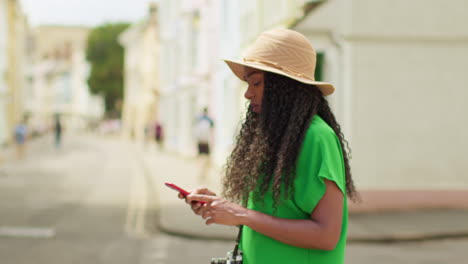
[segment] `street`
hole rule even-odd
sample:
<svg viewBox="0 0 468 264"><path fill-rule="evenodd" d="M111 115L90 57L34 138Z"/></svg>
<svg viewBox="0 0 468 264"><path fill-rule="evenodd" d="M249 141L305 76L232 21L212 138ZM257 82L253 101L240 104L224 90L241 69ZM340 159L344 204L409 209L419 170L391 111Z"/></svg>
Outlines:
<svg viewBox="0 0 468 264"><path fill-rule="evenodd" d="M188 263L208 263L211 257L221 257L234 246L232 242L179 237L161 233L156 228L157 204L152 199L152 188L148 187L147 181L134 145L114 138L102 138L94 135L66 136L62 149L55 149L51 138L45 137L36 140L29 145L26 159L19 161L10 160L0 166L0 264L45 263L107 263L111 264L136 263L142 264L157 263L165 264ZM372 244L358 243L350 243L347 250L347 263L353 264L362 263L465 263L467 258L468 239L418 242Z"/></svg>

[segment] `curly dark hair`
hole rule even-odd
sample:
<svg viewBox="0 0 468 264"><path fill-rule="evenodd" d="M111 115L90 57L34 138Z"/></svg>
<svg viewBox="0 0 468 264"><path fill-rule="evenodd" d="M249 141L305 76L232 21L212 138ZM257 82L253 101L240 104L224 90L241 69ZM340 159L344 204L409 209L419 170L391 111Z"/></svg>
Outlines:
<svg viewBox="0 0 468 264"><path fill-rule="evenodd" d="M357 193L354 186L349 165L349 146L331 110L327 101L322 95L321 91L315 86L302 83L281 75L265 72L264 79L264 92L261 113L254 112L249 108L237 139L237 143L225 166L225 176L223 182L224 189L223 193L225 197L241 203L246 206L249 194L253 192L253 198L257 201L262 201L267 190L272 186L274 207L277 208L283 191L286 199L293 191L293 184L295 176L296 163L305 135L314 115L318 115L332 128L339 139L344 158L346 178L346 193L353 200L357 200ZM281 188L283 182L286 187L282 191Z"/></svg>

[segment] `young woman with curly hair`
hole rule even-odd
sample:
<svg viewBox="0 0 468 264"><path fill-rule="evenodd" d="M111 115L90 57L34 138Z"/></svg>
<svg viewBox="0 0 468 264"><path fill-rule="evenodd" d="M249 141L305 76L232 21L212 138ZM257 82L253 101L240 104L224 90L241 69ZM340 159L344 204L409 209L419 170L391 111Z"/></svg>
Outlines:
<svg viewBox="0 0 468 264"><path fill-rule="evenodd" d="M237 139L237 143L227 163L223 199L208 189L196 189L186 199L193 211L207 220L206 224L239 225L243 226L241 241L244 263L252 264L269 263L301 263L329 264L344 263L348 216L347 197L355 199L357 195L352 178L343 134L324 96L334 93L332 84L314 81L316 55L313 48L304 36L292 30L278 29L263 32L241 61L226 60L227 64L238 77L247 82L248 87L244 97L250 101L250 106Z"/></svg>

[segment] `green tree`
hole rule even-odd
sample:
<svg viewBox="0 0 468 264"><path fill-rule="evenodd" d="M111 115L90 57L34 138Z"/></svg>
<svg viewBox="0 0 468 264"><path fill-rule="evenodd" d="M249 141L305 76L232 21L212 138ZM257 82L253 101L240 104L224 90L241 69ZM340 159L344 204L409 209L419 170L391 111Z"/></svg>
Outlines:
<svg viewBox="0 0 468 264"><path fill-rule="evenodd" d="M120 116L120 106L123 96L123 62L124 52L123 48L118 42L118 36L130 25L126 23L118 23L116 24L106 24L96 27L90 32L87 43L86 54L86 59L91 63L91 71L88 82L91 93L103 95L105 102L105 108L107 114Z"/></svg>

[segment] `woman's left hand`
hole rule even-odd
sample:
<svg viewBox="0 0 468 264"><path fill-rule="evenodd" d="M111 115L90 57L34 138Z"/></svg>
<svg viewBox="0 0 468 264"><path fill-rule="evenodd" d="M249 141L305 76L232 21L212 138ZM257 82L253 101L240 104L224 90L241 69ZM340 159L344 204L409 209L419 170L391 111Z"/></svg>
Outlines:
<svg viewBox="0 0 468 264"><path fill-rule="evenodd" d="M201 201L206 202L201 209L201 214L202 218L206 220L206 224L209 225L214 223L217 224L235 226L243 224L243 223L248 211L249 210L239 205L225 200L216 196L202 195L195 194L187 196L188 203L195 201Z"/></svg>

